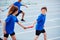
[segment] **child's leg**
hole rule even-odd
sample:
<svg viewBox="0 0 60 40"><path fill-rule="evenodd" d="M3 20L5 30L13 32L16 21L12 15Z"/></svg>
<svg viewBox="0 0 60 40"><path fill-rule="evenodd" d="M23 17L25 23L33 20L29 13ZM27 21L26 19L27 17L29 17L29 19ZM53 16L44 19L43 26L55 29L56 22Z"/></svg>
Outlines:
<svg viewBox="0 0 60 40"><path fill-rule="evenodd" d="M17 13L16 17L17 16L21 13L22 15L21 21L25 21L24 18L25 13L21 10Z"/></svg>
<svg viewBox="0 0 60 40"><path fill-rule="evenodd" d="M34 39L34 40L38 40L38 38L41 33L39 30L36 30L35 36L36 35Z"/></svg>
<svg viewBox="0 0 60 40"><path fill-rule="evenodd" d="M16 37L14 31L11 35L10 33L12 40L16 40Z"/></svg>
<svg viewBox="0 0 60 40"><path fill-rule="evenodd" d="M16 36L14 35L10 37L12 37L12 40L16 40Z"/></svg>
<svg viewBox="0 0 60 40"><path fill-rule="evenodd" d="M44 34L44 40L47 40L46 31Z"/></svg>
<svg viewBox="0 0 60 40"><path fill-rule="evenodd" d="M5 38L4 36L3 40L7 40L6 36Z"/></svg>
<svg viewBox="0 0 60 40"><path fill-rule="evenodd" d="M39 35L38 37L37 34L34 39L34 40L38 40Z"/></svg>
<svg viewBox="0 0 60 40"><path fill-rule="evenodd" d="M4 34L4 36L3 40L7 40L7 39L9 35L10 34Z"/></svg>
<svg viewBox="0 0 60 40"><path fill-rule="evenodd" d="M22 19L24 19L24 16L25 14L22 10L21 14L22 12Z"/></svg>

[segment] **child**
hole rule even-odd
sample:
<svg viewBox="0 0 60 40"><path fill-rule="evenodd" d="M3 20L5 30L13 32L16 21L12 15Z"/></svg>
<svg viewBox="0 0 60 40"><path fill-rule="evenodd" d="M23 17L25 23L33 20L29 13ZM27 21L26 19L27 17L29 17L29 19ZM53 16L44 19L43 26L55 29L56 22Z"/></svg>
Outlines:
<svg viewBox="0 0 60 40"><path fill-rule="evenodd" d="M48 40L46 38L46 32L44 28L44 25L46 17L47 8L46 7L42 7L41 10L42 13L38 16L37 20L33 23L33 26L31 26L31 29L34 25L36 23L37 23L36 26L36 30L35 39L33 40L38 40L39 35L42 33L44 34L44 40Z"/></svg>
<svg viewBox="0 0 60 40"><path fill-rule="evenodd" d="M22 13L22 17L21 21L25 21L24 18L25 13L20 9L22 5L23 6L28 7L26 5L22 4L21 3L22 0L18 0L18 1L14 3L14 4L9 6L8 8L10 8L12 6L17 6L18 8L18 14L15 15L17 16L21 13ZM9 15L9 14L8 13L8 15Z"/></svg>
<svg viewBox="0 0 60 40"><path fill-rule="evenodd" d="M18 12L18 8L16 6L12 6L14 7L11 7L8 13L12 15L8 15L5 21L3 30L4 36L3 40L7 40L8 36L10 35L12 39L12 40L16 40L15 31L14 33L14 28L15 22L21 26L22 28L26 29L26 27L25 27L20 23L19 22L16 16L16 15Z"/></svg>

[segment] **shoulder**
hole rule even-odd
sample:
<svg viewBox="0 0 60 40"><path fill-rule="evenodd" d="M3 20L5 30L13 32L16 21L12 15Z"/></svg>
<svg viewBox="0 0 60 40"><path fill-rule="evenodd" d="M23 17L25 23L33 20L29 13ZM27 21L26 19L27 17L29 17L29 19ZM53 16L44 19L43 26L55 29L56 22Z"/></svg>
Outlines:
<svg viewBox="0 0 60 40"><path fill-rule="evenodd" d="M42 17L41 13L38 17Z"/></svg>
<svg viewBox="0 0 60 40"><path fill-rule="evenodd" d="M14 2L14 4L17 4L19 2Z"/></svg>
<svg viewBox="0 0 60 40"><path fill-rule="evenodd" d="M19 2L14 2L17 3Z"/></svg>
<svg viewBox="0 0 60 40"><path fill-rule="evenodd" d="M12 15L7 16L10 17L12 17Z"/></svg>

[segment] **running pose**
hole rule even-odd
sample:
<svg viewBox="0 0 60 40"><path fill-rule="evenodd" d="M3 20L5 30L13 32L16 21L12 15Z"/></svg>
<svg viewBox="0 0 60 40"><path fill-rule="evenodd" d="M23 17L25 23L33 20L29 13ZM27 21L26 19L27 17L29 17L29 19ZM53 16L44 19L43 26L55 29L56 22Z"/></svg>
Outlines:
<svg viewBox="0 0 60 40"><path fill-rule="evenodd" d="M9 8L13 6L17 6L18 8L18 13L15 15L18 16L21 12L22 14L22 16L21 21L25 21L24 18L25 13L20 9L22 5L23 7L24 5L27 9L28 7L26 5L22 4L21 3L22 0L18 0L18 1L14 3L7 8ZM9 15L9 14L8 13L8 15Z"/></svg>
<svg viewBox="0 0 60 40"><path fill-rule="evenodd" d="M15 22L23 28L26 29L26 27L21 24L18 20L16 16L16 15L18 12L18 8L16 6L12 6L14 7L11 7L8 13L12 15L8 15L4 23L3 31L4 35L4 36L3 40L7 40L8 36L10 35L12 39L12 40L16 40L16 38L14 30Z"/></svg>

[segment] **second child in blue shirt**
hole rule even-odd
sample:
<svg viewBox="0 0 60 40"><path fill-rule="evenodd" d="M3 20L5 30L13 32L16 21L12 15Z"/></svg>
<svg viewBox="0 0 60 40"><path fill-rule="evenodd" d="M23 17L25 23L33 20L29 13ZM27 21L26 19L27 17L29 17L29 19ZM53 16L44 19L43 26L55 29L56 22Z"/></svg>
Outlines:
<svg viewBox="0 0 60 40"><path fill-rule="evenodd" d="M46 21L46 16L47 8L46 7L42 7L41 9L41 13L38 17L36 21L34 21L33 25L30 27L32 28L36 22L36 31L34 40L38 40L40 34L43 33L44 35L44 40L47 40L45 28L44 30L45 19Z"/></svg>

